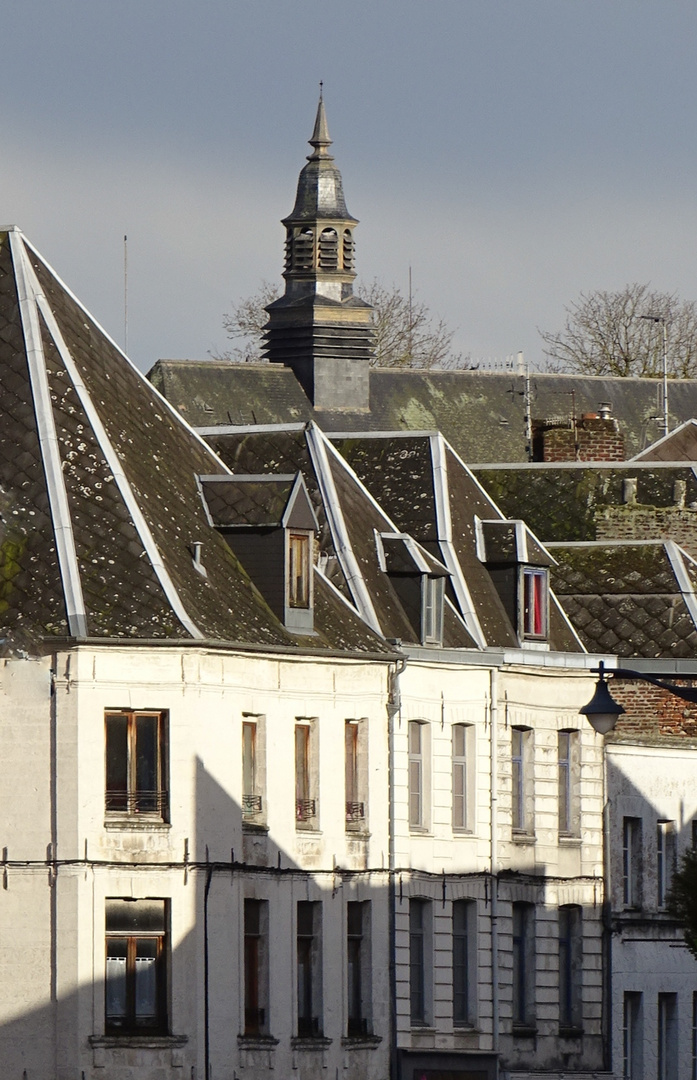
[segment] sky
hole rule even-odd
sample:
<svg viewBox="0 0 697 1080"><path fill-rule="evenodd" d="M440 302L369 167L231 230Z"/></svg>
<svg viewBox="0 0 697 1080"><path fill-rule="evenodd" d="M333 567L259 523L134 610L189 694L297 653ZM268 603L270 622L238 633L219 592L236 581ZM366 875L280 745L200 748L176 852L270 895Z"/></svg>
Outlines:
<svg viewBox="0 0 697 1080"><path fill-rule="evenodd" d="M159 358L204 358L227 347L222 315L266 280L281 281L284 232L279 219L290 212L314 119L320 79L349 210L361 221L356 234L358 276L407 289L411 266L414 294L454 330L454 350L492 367L521 350L534 369L543 359L538 329L560 330L567 306L585 292L639 282L697 300L697 148L695 55L697 12L691 0L287 0L0 0L4 45L0 76L0 224L17 224L118 344L124 345L124 242L128 234L128 354L145 371Z"/></svg>

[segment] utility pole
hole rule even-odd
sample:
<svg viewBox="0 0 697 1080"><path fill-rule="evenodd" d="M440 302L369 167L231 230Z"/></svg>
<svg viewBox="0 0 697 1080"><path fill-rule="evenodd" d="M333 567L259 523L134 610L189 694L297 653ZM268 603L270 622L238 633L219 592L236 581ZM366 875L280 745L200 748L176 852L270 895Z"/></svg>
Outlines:
<svg viewBox="0 0 697 1080"><path fill-rule="evenodd" d="M651 321L662 326L662 341L663 345L662 362L663 396L663 433L665 437L669 432L668 386L667 349L667 329L665 316L648 314L639 316L640 320Z"/></svg>

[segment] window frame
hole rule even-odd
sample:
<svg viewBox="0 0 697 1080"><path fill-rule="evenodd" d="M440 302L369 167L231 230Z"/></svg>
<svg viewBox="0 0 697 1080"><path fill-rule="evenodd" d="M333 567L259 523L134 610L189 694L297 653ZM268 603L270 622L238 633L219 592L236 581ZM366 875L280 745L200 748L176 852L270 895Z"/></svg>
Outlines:
<svg viewBox="0 0 697 1080"><path fill-rule="evenodd" d="M560 839L578 839L581 834L579 785L581 772L581 734L578 729L567 728L557 731L558 798L558 831ZM566 742L566 757L562 753L562 747Z"/></svg>
<svg viewBox="0 0 697 1080"><path fill-rule="evenodd" d="M348 1038L370 1037L372 1030L371 986L371 910L370 901L348 901L346 905L346 984L347 993L346 1032Z"/></svg>
<svg viewBox="0 0 697 1080"><path fill-rule="evenodd" d="M268 900L249 897L245 897L243 910L244 956L244 965L243 1030L245 1036L269 1035L268 950Z"/></svg>
<svg viewBox="0 0 697 1080"><path fill-rule="evenodd" d="M519 631L521 639L532 641L547 641L549 636L549 573L546 568L523 566L520 571Z"/></svg>
<svg viewBox="0 0 697 1080"><path fill-rule="evenodd" d="M476 1015L477 973L477 946L476 937L477 903L473 898L459 898L452 901L451 921L452 929L452 990L453 1028L474 1027Z"/></svg>
<svg viewBox="0 0 697 1080"><path fill-rule="evenodd" d="M535 950L535 905L528 902L513 902L511 906L512 932L512 1021L513 1031L531 1032L535 1030L536 987Z"/></svg>
<svg viewBox="0 0 697 1080"><path fill-rule="evenodd" d="M318 829L319 810L318 785L318 733L317 718L296 717L294 729L295 787L295 829L312 831ZM303 746L299 746L302 740Z"/></svg>
<svg viewBox="0 0 697 1080"><path fill-rule="evenodd" d="M420 897L409 898L409 985L410 1023L412 1028L429 1027L431 1022L431 989L432 923L432 902L428 899Z"/></svg>
<svg viewBox="0 0 697 1080"><path fill-rule="evenodd" d="M141 819L169 823L168 756L168 741L169 715L167 710L139 709L106 709L104 714L105 732L105 814L107 819ZM138 773L143 757L138 755L139 729L139 720L156 720L155 781L154 789L141 788ZM123 753L124 747L118 745L116 720L125 720L125 760L118 763L124 775L124 786L113 787L115 757Z"/></svg>
<svg viewBox="0 0 697 1080"><path fill-rule="evenodd" d="M292 528L286 530L286 602L289 609L308 611L313 607L312 545L313 535L311 531Z"/></svg>
<svg viewBox="0 0 697 1080"><path fill-rule="evenodd" d="M442 645L443 633L445 577L438 575L422 574L421 589L421 609L422 613L421 638L423 644Z"/></svg>
<svg viewBox="0 0 697 1080"><path fill-rule="evenodd" d="M368 764L367 760L368 746L368 725L367 718L347 718L344 722L344 769L345 791L345 828L347 832L365 832L367 827L368 791Z"/></svg>
<svg viewBox="0 0 697 1080"><path fill-rule="evenodd" d="M170 902L168 898L144 898L106 897L105 902L105 948L104 1021L106 1035L128 1038L135 1036L160 1036L169 1034L168 981L170 958ZM138 959L150 958L138 955L139 942L155 942L154 971L155 985L154 992L156 1012L151 1023L138 1023ZM117 903L132 905L141 904L144 911L145 905L162 904L162 926L159 931L133 928L126 930L109 927L110 905L114 905L113 912ZM109 961L121 957L110 955L110 948L121 942L126 942L126 958L124 998L125 1010L123 1023L117 1023L109 1011L112 993L109 988L111 980Z"/></svg>
<svg viewBox="0 0 697 1080"><path fill-rule="evenodd" d="M408 720L407 728L408 770L408 821L409 829L414 832L427 832L430 825L430 726L426 720ZM419 731L419 745L416 749L411 737ZM418 776L418 786L415 781Z"/></svg>
<svg viewBox="0 0 697 1080"><path fill-rule="evenodd" d="M631 991L625 991L623 1001L623 1074L624 1080L642 1080L643 1076L643 996L641 992Z"/></svg>
<svg viewBox="0 0 697 1080"><path fill-rule="evenodd" d="M452 828L454 832L472 834L475 830L475 813L476 803L474 787L475 777L475 730L474 725L465 723L451 724L452 818ZM457 744L461 736L462 746Z"/></svg>
<svg viewBox="0 0 697 1080"><path fill-rule="evenodd" d="M264 825L266 820L266 728L264 715L244 712L242 716L242 778L241 801L243 827ZM247 735L251 736L249 742L252 759L248 761L248 751Z"/></svg>
<svg viewBox="0 0 697 1080"><path fill-rule="evenodd" d="M297 1038L303 1039L323 1037L322 993L322 903L317 901L296 901L296 1024Z"/></svg>
<svg viewBox="0 0 697 1080"><path fill-rule="evenodd" d="M623 905L626 910L638 910L642 909L643 889L643 823L640 817L625 815L622 820L622 873Z"/></svg>
<svg viewBox="0 0 697 1080"><path fill-rule="evenodd" d="M567 1031L579 1032L582 1028L583 933L583 924L582 909L579 904L561 905L558 909L559 943L559 1023L560 1033Z"/></svg>
<svg viewBox="0 0 697 1080"><path fill-rule="evenodd" d="M678 1080L678 995L674 993L659 993L657 1000L657 1041L656 1045L657 1067L657 1080Z"/></svg>
<svg viewBox="0 0 697 1080"><path fill-rule="evenodd" d="M534 734L531 728L515 725L511 729L511 825L513 837L534 839ZM517 746L518 738L520 742L519 749Z"/></svg>
<svg viewBox="0 0 697 1080"><path fill-rule="evenodd" d="M657 851L656 868L657 890L657 906L659 910L665 909L668 895L677 864L677 834L675 821L667 820L658 820L657 825Z"/></svg>

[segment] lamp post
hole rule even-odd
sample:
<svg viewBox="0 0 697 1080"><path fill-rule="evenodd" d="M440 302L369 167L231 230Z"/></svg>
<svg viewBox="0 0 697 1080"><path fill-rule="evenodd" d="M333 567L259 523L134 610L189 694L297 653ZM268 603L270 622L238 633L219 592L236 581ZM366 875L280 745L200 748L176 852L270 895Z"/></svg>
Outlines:
<svg viewBox="0 0 697 1080"><path fill-rule="evenodd" d="M591 670L599 675L594 694L590 702L579 710L580 714L585 715L593 728L600 734L604 735L613 730L619 718L626 710L613 699L606 678L604 662L600 661L598 668ZM630 669L617 668L612 670L612 676L645 681L686 701L697 704L697 687L681 687L647 674Z"/></svg>
<svg viewBox="0 0 697 1080"><path fill-rule="evenodd" d="M662 325L663 352L662 363L663 393L663 432L666 436L669 431L668 404L668 380L667 357L667 338L666 317L659 315L646 314L639 316L640 319Z"/></svg>

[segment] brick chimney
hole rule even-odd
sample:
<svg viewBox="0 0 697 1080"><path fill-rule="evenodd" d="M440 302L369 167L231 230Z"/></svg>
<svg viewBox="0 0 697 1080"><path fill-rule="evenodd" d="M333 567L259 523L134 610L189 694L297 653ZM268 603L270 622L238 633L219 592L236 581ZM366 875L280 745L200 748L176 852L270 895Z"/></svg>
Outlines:
<svg viewBox="0 0 697 1080"><path fill-rule="evenodd" d="M534 422L536 447L540 456L535 459L549 462L588 461L625 461L624 438L617 421L611 414L611 404L602 402L597 413L585 413L578 419L550 418Z"/></svg>

